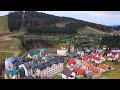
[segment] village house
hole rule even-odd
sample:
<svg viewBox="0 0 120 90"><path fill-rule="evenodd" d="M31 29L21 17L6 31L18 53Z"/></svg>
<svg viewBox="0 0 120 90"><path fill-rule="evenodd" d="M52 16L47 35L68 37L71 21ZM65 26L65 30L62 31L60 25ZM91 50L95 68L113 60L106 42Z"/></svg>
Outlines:
<svg viewBox="0 0 120 90"><path fill-rule="evenodd" d="M27 54L27 57L34 59L37 59L43 55L41 54L45 51L42 49L39 49L31 51Z"/></svg>
<svg viewBox="0 0 120 90"><path fill-rule="evenodd" d="M85 56L84 55L84 51L80 50L76 52L78 53L77 54L81 57Z"/></svg>
<svg viewBox="0 0 120 90"><path fill-rule="evenodd" d="M49 62L44 63L40 63L36 66L35 71L35 75L42 78L43 77L49 77L62 71L63 69L63 65L64 59L62 58L56 58L52 60L47 61Z"/></svg>
<svg viewBox="0 0 120 90"><path fill-rule="evenodd" d="M74 73L75 71L76 75L84 75L85 74L85 70L82 69L78 67L74 67L73 70Z"/></svg>
<svg viewBox="0 0 120 90"><path fill-rule="evenodd" d="M101 75L99 72L99 69L90 64L89 67L89 71L92 71L94 75L94 78Z"/></svg>
<svg viewBox="0 0 120 90"><path fill-rule="evenodd" d="M82 62L90 60L91 56L90 55L86 55L82 57Z"/></svg>
<svg viewBox="0 0 120 90"><path fill-rule="evenodd" d="M16 69L17 66L23 63L23 59L20 57L15 56L15 57L6 58L5 61L5 70L6 70L10 71Z"/></svg>
<svg viewBox="0 0 120 90"><path fill-rule="evenodd" d="M78 59L75 59L76 64L74 64L78 67L82 67L82 61Z"/></svg>
<svg viewBox="0 0 120 90"><path fill-rule="evenodd" d="M57 55L60 56L66 56L68 51L68 49L63 49L65 48L61 49L58 49L57 51Z"/></svg>
<svg viewBox="0 0 120 90"><path fill-rule="evenodd" d="M98 52L93 52L91 57L91 61L95 62L93 63L98 63L98 64L106 60L104 59L106 58L104 58L102 53Z"/></svg>
<svg viewBox="0 0 120 90"><path fill-rule="evenodd" d="M75 72L74 72L70 70L68 70L70 69L66 67L62 70L61 74L62 72L62 79L75 79L76 75Z"/></svg>
<svg viewBox="0 0 120 90"><path fill-rule="evenodd" d="M108 60L112 61L118 59L119 57L119 56L118 52L111 52L110 50L107 54L107 56Z"/></svg>
<svg viewBox="0 0 120 90"><path fill-rule="evenodd" d="M82 69L86 70L90 70L89 69L90 64L86 61L84 61L82 65Z"/></svg>
<svg viewBox="0 0 120 90"><path fill-rule="evenodd" d="M4 78L7 79L20 79L23 75L24 77L24 72L22 68L17 68L19 69L15 69L11 71L5 71L4 74Z"/></svg>
<svg viewBox="0 0 120 90"><path fill-rule="evenodd" d="M62 49L67 49L68 50L70 46L70 52L74 52L74 45L69 45L71 46L67 45L63 45L59 48Z"/></svg>
<svg viewBox="0 0 120 90"><path fill-rule="evenodd" d="M24 63L25 68L24 66L25 71L28 71L26 73L28 74L25 76L29 76L33 74L34 74L34 70L32 66L33 66L33 64L31 60L30 62L28 62Z"/></svg>
<svg viewBox="0 0 120 90"><path fill-rule="evenodd" d="M120 52L120 49L118 48L111 48L111 52Z"/></svg>
<svg viewBox="0 0 120 90"><path fill-rule="evenodd" d="M74 58L69 58L66 66L68 68L72 68L75 64L76 62Z"/></svg>
<svg viewBox="0 0 120 90"><path fill-rule="evenodd" d="M102 73L103 73L107 71L108 69L108 67L107 66L103 64L100 64L99 63L98 68L101 74Z"/></svg>
<svg viewBox="0 0 120 90"><path fill-rule="evenodd" d="M94 75L92 71L86 71L86 73L85 73L87 78L92 79L94 78Z"/></svg>
<svg viewBox="0 0 120 90"><path fill-rule="evenodd" d="M84 61L82 66L82 70L83 68L86 72L90 71L94 74L94 78L101 75L99 72L99 69L94 66L86 61Z"/></svg>

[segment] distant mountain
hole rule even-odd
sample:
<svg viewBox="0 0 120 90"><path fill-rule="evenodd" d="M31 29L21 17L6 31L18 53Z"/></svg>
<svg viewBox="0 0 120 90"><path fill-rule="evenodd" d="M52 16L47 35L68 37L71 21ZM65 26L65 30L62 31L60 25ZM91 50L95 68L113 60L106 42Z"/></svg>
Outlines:
<svg viewBox="0 0 120 90"><path fill-rule="evenodd" d="M10 31L21 31L21 30L25 31L30 34L76 34L77 32L77 30L79 30L87 26L92 28L94 29L98 29L100 31L110 33L108 32L113 32L112 27L113 26L107 26L100 24L93 23L85 21L72 18L68 17L62 17L48 14L44 13L41 13L33 11L29 11L21 12L23 11L18 11L16 12L12 12L8 14L8 26Z"/></svg>

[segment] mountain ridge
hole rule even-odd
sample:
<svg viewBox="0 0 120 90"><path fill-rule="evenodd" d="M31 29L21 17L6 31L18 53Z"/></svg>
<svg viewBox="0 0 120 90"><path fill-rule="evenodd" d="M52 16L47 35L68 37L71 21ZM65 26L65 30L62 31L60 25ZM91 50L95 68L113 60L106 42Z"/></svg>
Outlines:
<svg viewBox="0 0 120 90"><path fill-rule="evenodd" d="M22 24L24 28L24 32L25 31L28 33L35 33L33 34L40 33L38 34L43 33L43 34L46 33L54 33L52 34L59 33L69 33L69 31L71 31L70 34L75 34L77 32L76 29L82 28L87 26L98 30L101 31L109 33L114 31L112 30L115 29L111 26L108 26L100 24L97 24L95 23L82 20L69 17L59 16L48 14L42 12L30 11L24 11L26 12L21 11L17 11L15 12L11 12L7 15L8 17L8 27L10 32L13 31L21 31L21 26ZM22 14L24 14L24 20L22 20ZM22 23L20 22L25 21ZM57 32L58 31L60 32Z"/></svg>

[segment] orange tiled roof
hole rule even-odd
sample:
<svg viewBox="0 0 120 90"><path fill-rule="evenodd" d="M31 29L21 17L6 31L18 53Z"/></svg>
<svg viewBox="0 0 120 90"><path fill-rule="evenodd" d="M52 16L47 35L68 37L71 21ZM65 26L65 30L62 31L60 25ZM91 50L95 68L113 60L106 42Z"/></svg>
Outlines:
<svg viewBox="0 0 120 90"><path fill-rule="evenodd" d="M100 64L99 63L98 68L105 69L103 70L107 69L107 66L103 65L104 64Z"/></svg>
<svg viewBox="0 0 120 90"><path fill-rule="evenodd" d="M93 67L89 69L91 70L91 71L95 73L98 73L98 69L94 67Z"/></svg>
<svg viewBox="0 0 120 90"><path fill-rule="evenodd" d="M83 64L84 66L89 67L91 65L86 61L84 61Z"/></svg>

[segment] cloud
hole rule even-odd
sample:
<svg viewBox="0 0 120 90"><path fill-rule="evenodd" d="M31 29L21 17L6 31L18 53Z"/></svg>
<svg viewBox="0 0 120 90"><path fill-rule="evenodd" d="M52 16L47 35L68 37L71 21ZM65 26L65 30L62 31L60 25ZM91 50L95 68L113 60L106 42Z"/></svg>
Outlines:
<svg viewBox="0 0 120 90"><path fill-rule="evenodd" d="M109 17L116 16L120 16L120 11L89 11L89 13L96 16L100 16Z"/></svg>

